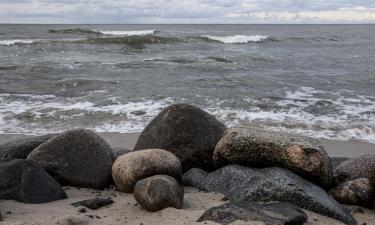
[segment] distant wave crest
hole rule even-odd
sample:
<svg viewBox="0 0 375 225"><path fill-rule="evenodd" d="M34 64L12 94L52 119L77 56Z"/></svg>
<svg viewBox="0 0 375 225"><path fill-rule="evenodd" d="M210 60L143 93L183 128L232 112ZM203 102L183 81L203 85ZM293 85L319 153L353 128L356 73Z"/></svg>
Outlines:
<svg viewBox="0 0 375 225"><path fill-rule="evenodd" d="M0 45L10 46L18 44L30 44L34 43L34 40L28 39L13 39L11 40L0 40Z"/></svg>
<svg viewBox="0 0 375 225"><path fill-rule="evenodd" d="M98 31L102 34L106 35L121 36L140 36L151 35L155 33L157 31L155 30L136 30L132 31Z"/></svg>
<svg viewBox="0 0 375 225"><path fill-rule="evenodd" d="M216 41L228 44L245 44L251 42L261 42L266 40L270 37L269 36L261 35L243 35L225 36L219 36L203 35L202 37L206 38L210 40Z"/></svg>

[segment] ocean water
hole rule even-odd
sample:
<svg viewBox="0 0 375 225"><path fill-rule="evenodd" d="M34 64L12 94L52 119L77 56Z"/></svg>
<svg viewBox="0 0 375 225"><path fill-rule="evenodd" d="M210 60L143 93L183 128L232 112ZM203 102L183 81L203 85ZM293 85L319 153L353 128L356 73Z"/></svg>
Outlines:
<svg viewBox="0 0 375 225"><path fill-rule="evenodd" d="M40 134L81 127L103 132L140 132L152 118L163 108L173 103L188 103L200 107L213 114L228 126L249 125L271 130L276 130L335 140L357 140L375 143L375 25L370 25L0 25L0 133L11 134Z"/></svg>

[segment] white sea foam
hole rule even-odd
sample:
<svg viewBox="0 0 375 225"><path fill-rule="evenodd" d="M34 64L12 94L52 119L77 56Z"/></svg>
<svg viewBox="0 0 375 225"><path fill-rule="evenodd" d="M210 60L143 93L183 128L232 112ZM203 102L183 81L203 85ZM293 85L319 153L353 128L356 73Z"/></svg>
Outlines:
<svg viewBox="0 0 375 225"><path fill-rule="evenodd" d="M28 39L14 39L10 40L0 40L0 45L11 46L11 45L20 44L30 44L34 43L34 40Z"/></svg>
<svg viewBox="0 0 375 225"><path fill-rule="evenodd" d="M133 31L98 31L102 34L106 35L121 36L140 36L151 35L155 33L157 31L153 30L137 30Z"/></svg>
<svg viewBox="0 0 375 225"><path fill-rule="evenodd" d="M217 36L205 35L202 37L205 37L211 40L213 40L228 44L244 44L250 42L260 42L265 40L269 38L268 36L260 35L243 35L225 36Z"/></svg>

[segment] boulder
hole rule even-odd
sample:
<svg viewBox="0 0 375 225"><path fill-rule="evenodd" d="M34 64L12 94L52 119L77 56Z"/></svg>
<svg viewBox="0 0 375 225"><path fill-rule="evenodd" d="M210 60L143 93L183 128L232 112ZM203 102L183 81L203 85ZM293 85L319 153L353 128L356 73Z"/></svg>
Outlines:
<svg viewBox="0 0 375 225"><path fill-rule="evenodd" d="M110 198L100 198L96 197L92 199L89 199L72 203L71 204L71 205L76 207L80 206L84 206L90 209L95 210L105 206L109 205L113 203L113 200Z"/></svg>
<svg viewBox="0 0 375 225"><path fill-rule="evenodd" d="M325 188L331 187L332 181L332 172L331 161L323 147L319 142L311 138L283 133L266 131L250 128L244 128L240 127L228 129L217 144L213 155L214 163L219 167L231 164L237 164L252 167L270 167L274 166L279 167L286 168L311 181Z"/></svg>
<svg viewBox="0 0 375 225"><path fill-rule="evenodd" d="M114 161L119 157L130 152L131 152L133 151L125 148L118 147L120 148L113 148L112 151L113 153Z"/></svg>
<svg viewBox="0 0 375 225"><path fill-rule="evenodd" d="M188 186L195 187L201 190L204 190L204 184L205 180L208 175L209 174L205 171L201 169L197 168L192 168L183 174L182 179L182 181L183 185Z"/></svg>
<svg viewBox="0 0 375 225"><path fill-rule="evenodd" d="M158 114L147 126L141 134L135 147L135 150L154 148L164 149L173 153L180 159L184 171L196 167L208 170L213 170L214 168L212 157L215 146L225 130L225 126L213 116L198 108L187 104L176 104L168 107Z"/></svg>
<svg viewBox="0 0 375 225"><path fill-rule="evenodd" d="M374 189L369 179L367 178L359 178L352 181L348 181L341 184L330 190L329 194L339 202L344 204L353 205L363 206L368 208L372 208L373 206Z"/></svg>
<svg viewBox="0 0 375 225"><path fill-rule="evenodd" d="M20 159L0 163L0 199L14 200L25 203L44 203L58 200L66 198L66 194L59 184L38 164L32 161Z"/></svg>
<svg viewBox="0 0 375 225"><path fill-rule="evenodd" d="M81 129L76 129L67 131L45 142L32 151L27 158L41 164L61 185L91 188L104 188L110 185L112 181L111 176L111 169L113 157L112 149L107 143L106 141L92 131Z"/></svg>
<svg viewBox="0 0 375 225"><path fill-rule="evenodd" d="M220 224L227 225L237 220L250 221L258 221L266 223L264 224L291 225L303 225L307 220L307 216L304 211L297 207L289 203L280 202L264 203L260 203L245 201L239 201L241 202L230 203L224 204L220 206L209 209L199 218L197 222L207 221L208 220L213 221Z"/></svg>
<svg viewBox="0 0 375 225"><path fill-rule="evenodd" d="M0 144L0 161L10 161L14 159L26 159L30 152L40 145L54 136L53 134L49 134L47 135L32 137L28 137L10 141Z"/></svg>
<svg viewBox="0 0 375 225"><path fill-rule="evenodd" d="M232 201L238 201L245 200L257 202L274 202L272 201L288 202L302 208L339 220L349 225L353 225L357 224L349 212L338 203L321 188L308 181L305 180L287 169L273 167L261 169L257 168L249 168L237 165L228 165L216 171L209 173L202 185L206 190L214 192L222 193Z"/></svg>
<svg viewBox="0 0 375 225"><path fill-rule="evenodd" d="M133 192L134 185L140 180L154 175L162 174L171 176L175 178L179 181L181 180L182 172L182 167L180 162L176 156L169 152L161 149L146 149L148 150L143 150L131 152L121 156L115 161L112 167L112 176L116 186L119 191L129 193Z"/></svg>
<svg viewBox="0 0 375 225"><path fill-rule="evenodd" d="M166 175L157 175L140 180L137 182L134 188L134 195L136 200L141 206L147 210L152 212L161 210L165 208L171 207L179 209L182 208L183 204L184 192L182 188L174 178Z"/></svg>
<svg viewBox="0 0 375 225"><path fill-rule="evenodd" d="M362 156L350 159L344 162L335 169L334 174L334 178L337 183L341 183L347 181L353 180L359 178L368 178L371 182L374 187L375 185L375 155L364 155Z"/></svg>

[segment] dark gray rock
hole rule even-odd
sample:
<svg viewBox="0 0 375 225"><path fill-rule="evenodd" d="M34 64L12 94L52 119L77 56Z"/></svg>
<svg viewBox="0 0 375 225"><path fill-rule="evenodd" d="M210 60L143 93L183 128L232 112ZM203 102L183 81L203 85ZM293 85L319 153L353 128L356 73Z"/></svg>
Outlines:
<svg viewBox="0 0 375 225"><path fill-rule="evenodd" d="M109 186L112 182L111 171L113 156L112 150L106 141L92 131L80 129L67 131L45 142L32 151L27 158L33 160L40 164L62 185L92 188L104 188Z"/></svg>
<svg viewBox="0 0 375 225"><path fill-rule="evenodd" d="M351 158L345 157L331 157L331 162L333 170L334 170L344 162L349 160Z"/></svg>
<svg viewBox="0 0 375 225"><path fill-rule="evenodd" d="M155 148L164 149L169 151L176 155L181 161L184 171L196 167L208 170L213 170L214 168L212 157L215 146L217 142L225 131L225 126L213 116L198 108L187 104L176 104L168 107L160 113L149 123L140 136L134 150L137 150Z"/></svg>
<svg viewBox="0 0 375 225"><path fill-rule="evenodd" d="M363 206L368 208L372 208L373 206L374 189L369 179L367 178L359 178L352 181L348 181L341 184L330 190L329 194L339 202L344 204L353 205Z"/></svg>
<svg viewBox="0 0 375 225"><path fill-rule="evenodd" d="M357 224L349 212L338 203L322 189L314 184L303 179L287 169L277 168L276 167L260 169L254 168L249 168L237 165L230 165L208 174L204 186L209 191L218 192L223 194L228 197L231 201L238 201L245 200L257 202L274 202L272 201L288 202L302 208L339 220L349 225L353 225Z"/></svg>
<svg viewBox="0 0 375 225"><path fill-rule="evenodd" d="M331 161L324 148L319 141L306 137L284 133L265 131L248 127L229 128L217 144L213 155L214 163L219 167L231 164L237 164L252 167L270 167L274 166L279 167L286 168L311 181L325 188L330 188L332 184L332 170Z"/></svg>
<svg viewBox="0 0 375 225"><path fill-rule="evenodd" d="M300 225L304 224L307 220L307 216L304 211L297 207L289 203L280 202L264 203L260 203L245 201L239 201L241 202L223 204L222 206L214 207L204 212L204 214L199 218L197 222L200 222L208 220L225 225L227 225L237 220L250 221L260 221L266 224L283 225Z"/></svg>
<svg viewBox="0 0 375 225"><path fill-rule="evenodd" d="M45 203L66 198L66 194L59 184L38 164L32 161L17 159L7 162L0 163L0 199L10 199L25 203Z"/></svg>
<svg viewBox="0 0 375 225"><path fill-rule="evenodd" d="M131 152L133 151L125 148L118 147L120 148L113 148L112 151L113 153L114 161L119 157L130 152Z"/></svg>
<svg viewBox="0 0 375 225"><path fill-rule="evenodd" d="M184 192L181 186L177 182L174 178L166 175L157 175L155 176L149 177L141 180L137 182L134 188L134 195L136 200L141 206L147 210L152 212L161 210L165 208L172 207L179 209L182 208L183 204Z"/></svg>
<svg viewBox="0 0 375 225"><path fill-rule="evenodd" d="M197 168L192 168L183 174L182 179L182 181L183 185L188 186L195 187L201 190L204 190L205 179L207 178L208 174L207 172L201 169Z"/></svg>
<svg viewBox="0 0 375 225"><path fill-rule="evenodd" d="M96 197L96 198L80 201L72 203L71 205L76 207L80 206L84 206L90 209L95 210L105 206L109 205L113 203L113 200L110 198L100 198Z"/></svg>
<svg viewBox="0 0 375 225"><path fill-rule="evenodd" d="M364 155L362 156L350 159L344 162L335 169L334 174L334 178L338 184L347 181L353 180L359 178L366 178L370 179L371 183L375 186L375 155Z"/></svg>
<svg viewBox="0 0 375 225"><path fill-rule="evenodd" d="M3 221L3 216L2 218L1 210L0 212L0 222Z"/></svg>
<svg viewBox="0 0 375 225"><path fill-rule="evenodd" d="M40 136L34 137L28 137L10 141L3 143L0 144L0 161L10 161L14 159L26 159L30 152L40 145L54 136L53 134L49 134L47 135Z"/></svg>

